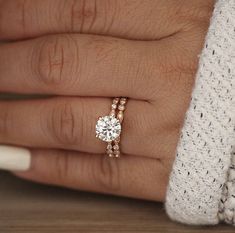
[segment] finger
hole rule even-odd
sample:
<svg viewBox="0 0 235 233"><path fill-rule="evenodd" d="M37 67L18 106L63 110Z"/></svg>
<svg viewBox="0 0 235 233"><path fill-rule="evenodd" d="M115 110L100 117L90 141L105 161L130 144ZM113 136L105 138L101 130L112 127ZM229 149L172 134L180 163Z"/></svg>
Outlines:
<svg viewBox="0 0 235 233"><path fill-rule="evenodd" d="M5 92L32 93L64 95L93 96L109 96L124 96L137 99L143 99L155 92L155 87L163 85L160 73L162 69L163 58L163 52L164 48L161 49L161 45L151 43L146 45L144 42L133 42L124 40L97 36L67 35L56 35L22 42L0 45L0 91ZM153 82L156 84L153 88Z"/></svg>
<svg viewBox="0 0 235 233"><path fill-rule="evenodd" d="M148 1L136 0L133 1L119 0L44 0L0 0L0 7L1 22L0 27L0 39L17 39L41 36L47 34L66 33L71 32L98 34L126 38L145 40L159 39L173 34L180 30L182 26L188 24L186 16L188 14L188 18L202 18L206 16L213 6L213 1L203 0L195 1L192 8L192 4L188 1L181 1L149 0Z"/></svg>
<svg viewBox="0 0 235 233"><path fill-rule="evenodd" d="M75 189L133 197L152 200L163 201L164 199L169 175L167 171L159 161L155 159L148 159L140 157L130 156L126 156L119 159L111 159L106 156L102 155L93 156L88 154L84 154L75 152L52 150L36 150L32 152L31 170L23 173L18 173L16 174L22 178L46 184L63 186Z"/></svg>
<svg viewBox="0 0 235 233"><path fill-rule="evenodd" d="M0 143L36 148L63 149L81 151L89 153L105 153L107 144L101 141L95 137L95 128L96 122L99 116L103 116L109 114L111 105L111 100L98 98L53 98L45 100L39 100L4 102L0 102ZM147 157L159 158L169 153L169 144L173 139L178 138L171 132L166 134L161 125L155 126L153 119L147 116L152 116L152 105L145 102L133 100L129 100L125 111L121 139L121 149L123 154L145 155ZM158 117L154 116L155 122L162 122Z"/></svg>

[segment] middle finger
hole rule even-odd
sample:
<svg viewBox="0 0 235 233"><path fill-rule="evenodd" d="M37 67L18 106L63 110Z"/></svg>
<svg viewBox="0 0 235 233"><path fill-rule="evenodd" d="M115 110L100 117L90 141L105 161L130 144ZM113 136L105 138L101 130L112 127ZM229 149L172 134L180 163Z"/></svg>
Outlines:
<svg viewBox="0 0 235 233"><path fill-rule="evenodd" d="M164 63L162 60L160 45L153 43L135 42L119 39L87 35L56 35L22 42L5 44L0 46L0 91L4 92L31 93L65 95L110 97L115 96L123 96L138 99L147 99L151 88L153 91L153 80L156 86L163 81L160 74L161 70L160 64Z"/></svg>

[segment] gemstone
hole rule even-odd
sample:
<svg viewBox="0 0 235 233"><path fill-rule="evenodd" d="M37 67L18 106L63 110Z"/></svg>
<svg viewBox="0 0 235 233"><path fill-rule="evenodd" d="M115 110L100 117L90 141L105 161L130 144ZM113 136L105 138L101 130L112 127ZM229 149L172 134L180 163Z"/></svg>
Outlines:
<svg viewBox="0 0 235 233"><path fill-rule="evenodd" d="M107 146L107 150L112 150L113 148L112 144L108 144Z"/></svg>
<svg viewBox="0 0 235 233"><path fill-rule="evenodd" d="M111 150L107 150L108 155L109 154L113 154L113 151Z"/></svg>
<svg viewBox="0 0 235 233"><path fill-rule="evenodd" d="M113 148L113 149L117 151L118 149L119 151L119 146L118 145L114 145Z"/></svg>
<svg viewBox="0 0 235 233"><path fill-rule="evenodd" d="M121 105L125 105L126 103L126 99L125 98L121 98L120 103Z"/></svg>
<svg viewBox="0 0 235 233"><path fill-rule="evenodd" d="M117 108L117 104L112 104L112 109L116 110L115 109Z"/></svg>
<svg viewBox="0 0 235 233"><path fill-rule="evenodd" d="M120 136L121 130L121 124L119 120L113 116L103 116L105 117L100 117L96 125L96 137L97 137L103 141L108 142L114 141L116 139Z"/></svg>
<svg viewBox="0 0 235 233"><path fill-rule="evenodd" d="M124 111L125 110L125 106L123 105L119 105L118 108L120 111Z"/></svg>
<svg viewBox="0 0 235 233"><path fill-rule="evenodd" d="M118 104L119 100L119 98L115 98L113 101L114 104Z"/></svg>
<svg viewBox="0 0 235 233"><path fill-rule="evenodd" d="M114 151L115 156L116 155L120 155L120 151Z"/></svg>

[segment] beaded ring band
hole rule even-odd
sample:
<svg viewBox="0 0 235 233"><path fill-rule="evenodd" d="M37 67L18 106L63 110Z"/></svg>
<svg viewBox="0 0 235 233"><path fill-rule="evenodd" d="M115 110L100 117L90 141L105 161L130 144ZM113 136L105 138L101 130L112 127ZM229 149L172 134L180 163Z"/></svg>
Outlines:
<svg viewBox="0 0 235 233"><path fill-rule="evenodd" d="M112 103L111 110L110 114L108 116L100 117L99 118L96 125L96 137L105 142L107 142L107 148L106 152L109 157L113 157L118 158L120 157L120 139L121 131L122 127L121 127L124 117L125 106L127 102L127 98L114 98Z"/></svg>

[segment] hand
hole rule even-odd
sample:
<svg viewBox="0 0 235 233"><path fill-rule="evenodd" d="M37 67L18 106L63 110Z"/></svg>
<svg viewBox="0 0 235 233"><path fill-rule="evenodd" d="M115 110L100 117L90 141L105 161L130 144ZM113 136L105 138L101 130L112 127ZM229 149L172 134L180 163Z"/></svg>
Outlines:
<svg viewBox="0 0 235 233"><path fill-rule="evenodd" d="M18 176L35 181L78 189L160 201L164 200L170 172L174 158L180 132L189 103L198 65L198 56L201 52L214 4L213 0L129 0L17 0L0 0L0 39L8 41L0 46L0 92L52 95L51 97L36 99L0 102L0 143L29 148L33 156L30 171L14 173ZM95 125L98 117L109 114L112 98L117 96L129 97L124 117L123 128L121 139L122 159L111 159L104 155L106 144L95 138Z"/></svg>

